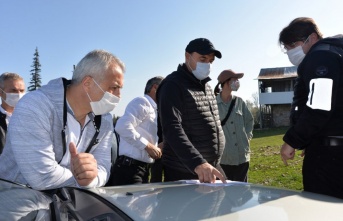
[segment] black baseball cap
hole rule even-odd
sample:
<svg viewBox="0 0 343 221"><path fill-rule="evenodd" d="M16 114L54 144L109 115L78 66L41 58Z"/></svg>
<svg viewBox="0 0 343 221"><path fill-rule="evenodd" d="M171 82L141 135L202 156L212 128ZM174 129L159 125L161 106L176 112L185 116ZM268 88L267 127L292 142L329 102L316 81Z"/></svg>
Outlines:
<svg viewBox="0 0 343 221"><path fill-rule="evenodd" d="M196 52L202 55L206 55L209 54L214 53L217 58L221 58L222 57L221 52L215 49L213 45L208 39L204 38L198 38L191 41L190 41L185 50L186 52L191 53Z"/></svg>

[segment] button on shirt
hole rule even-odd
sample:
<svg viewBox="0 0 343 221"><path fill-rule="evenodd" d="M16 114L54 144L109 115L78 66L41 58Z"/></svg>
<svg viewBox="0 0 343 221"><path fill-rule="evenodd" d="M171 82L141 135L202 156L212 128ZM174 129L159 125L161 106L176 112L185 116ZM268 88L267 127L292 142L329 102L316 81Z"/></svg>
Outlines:
<svg viewBox="0 0 343 221"><path fill-rule="evenodd" d="M250 161L250 150L249 143L253 136L252 132L253 128L253 117L242 98L234 96L232 98L236 97L236 101L231 113L226 123L222 127L224 132L226 143L225 141L225 146L221 160L220 164L231 165L238 165ZM232 100L227 103L223 102L219 93L216 98L218 106L220 118L222 120L225 118Z"/></svg>
<svg viewBox="0 0 343 221"><path fill-rule="evenodd" d="M132 100L127 106L124 115L118 119L115 128L116 132L120 135L119 155L124 155L143 162L149 163L153 163L155 161L151 158L150 158L145 148L149 142L154 145L157 145L158 138L157 133L157 107L155 102L150 96L146 95L143 97L138 97Z"/></svg>

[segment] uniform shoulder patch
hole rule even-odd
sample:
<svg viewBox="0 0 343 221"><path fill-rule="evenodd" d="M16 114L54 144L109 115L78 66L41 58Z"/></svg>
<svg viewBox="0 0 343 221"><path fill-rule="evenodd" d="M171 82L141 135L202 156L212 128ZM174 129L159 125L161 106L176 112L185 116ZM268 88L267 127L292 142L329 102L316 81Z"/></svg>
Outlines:
<svg viewBox="0 0 343 221"><path fill-rule="evenodd" d="M317 76L324 76L328 74L328 68L325 66L320 66L316 68L315 72Z"/></svg>

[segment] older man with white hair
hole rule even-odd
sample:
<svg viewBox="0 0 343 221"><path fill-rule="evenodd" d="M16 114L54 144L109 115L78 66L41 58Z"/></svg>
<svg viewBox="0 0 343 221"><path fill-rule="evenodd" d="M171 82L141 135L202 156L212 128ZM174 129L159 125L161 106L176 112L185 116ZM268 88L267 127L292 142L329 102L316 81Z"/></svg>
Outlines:
<svg viewBox="0 0 343 221"><path fill-rule="evenodd" d="M95 50L88 53L77 65L73 74L72 80L67 80L63 78L52 80L46 85L35 91L29 93L23 97L16 107L8 130L7 141L4 151L0 158L0 177L9 180L31 186L32 188L40 190L52 189L67 186L74 186L84 188L104 186L109 176L111 161L111 143L113 136L113 127L112 118L109 112L113 110L120 98L120 90L123 86L124 64L111 53L101 50Z"/></svg>

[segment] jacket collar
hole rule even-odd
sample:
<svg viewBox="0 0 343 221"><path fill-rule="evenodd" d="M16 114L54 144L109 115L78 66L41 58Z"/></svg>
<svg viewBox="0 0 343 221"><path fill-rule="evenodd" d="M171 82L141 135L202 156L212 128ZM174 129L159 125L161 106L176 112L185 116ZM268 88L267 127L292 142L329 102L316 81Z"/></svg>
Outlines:
<svg viewBox="0 0 343 221"><path fill-rule="evenodd" d="M192 80L193 81L201 84L204 85L208 82L212 80L210 79L212 78L208 77L202 80L197 79L192 72L189 71L186 64L184 63L179 65L177 70L183 72L185 72L186 77Z"/></svg>

